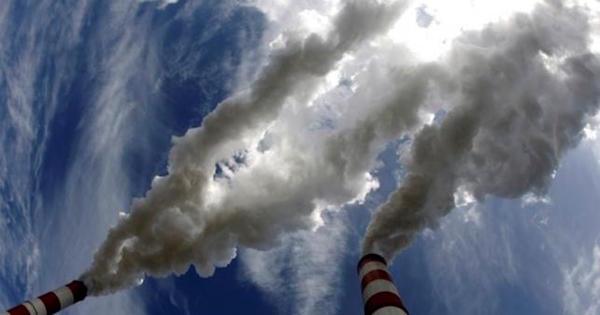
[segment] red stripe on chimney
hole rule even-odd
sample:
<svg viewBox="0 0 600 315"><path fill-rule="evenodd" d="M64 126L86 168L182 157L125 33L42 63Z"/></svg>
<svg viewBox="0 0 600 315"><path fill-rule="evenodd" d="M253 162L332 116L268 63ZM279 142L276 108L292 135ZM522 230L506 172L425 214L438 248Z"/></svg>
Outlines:
<svg viewBox="0 0 600 315"><path fill-rule="evenodd" d="M377 254L368 254L364 256L363 256L359 262L357 268L357 269L360 273L360 269L367 263L375 261L383 263L385 265L387 265L385 258Z"/></svg>
<svg viewBox="0 0 600 315"><path fill-rule="evenodd" d="M388 307L390 306L397 307L401 309L407 314L409 313L404 306L399 296L393 293L389 292L381 292L374 295L366 302L364 307L365 315L371 315L378 310L384 307Z"/></svg>
<svg viewBox="0 0 600 315"><path fill-rule="evenodd" d="M51 292L49 292L39 297L40 301L41 300L45 307L48 314L53 314L61 310L61 306L59 298L57 297L55 293Z"/></svg>
<svg viewBox="0 0 600 315"><path fill-rule="evenodd" d="M393 283L393 281L391 277L386 271L379 269L368 272L362 279L361 282L361 290L363 290L364 292L365 287L371 282L377 280L385 280L389 281Z"/></svg>
<svg viewBox="0 0 600 315"><path fill-rule="evenodd" d="M24 305L19 305L7 311L10 315L31 315L27 309Z"/></svg>

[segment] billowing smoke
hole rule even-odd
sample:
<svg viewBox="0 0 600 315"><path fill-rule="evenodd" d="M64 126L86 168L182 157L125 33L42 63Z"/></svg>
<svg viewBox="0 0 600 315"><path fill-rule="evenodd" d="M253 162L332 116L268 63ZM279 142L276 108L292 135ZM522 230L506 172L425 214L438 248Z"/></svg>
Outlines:
<svg viewBox="0 0 600 315"><path fill-rule="evenodd" d="M526 193L544 194L565 152L577 144L581 137L587 119L597 111L600 99L600 58L588 50L590 28L584 9L566 8L558 1L550 1L537 7L531 15L519 15L506 22L488 26L483 31L468 33L456 40L446 62L440 65L448 75L451 85L444 98L444 110L439 112L440 122L425 126L414 136L409 156L404 165L406 173L400 186L376 212L368 228L363 245L363 252L378 252L391 259L397 251L407 246L419 231L427 227L435 227L439 220L453 209L457 192L471 194L479 201L489 195L515 199ZM416 80L409 77L404 80Z"/></svg>
<svg viewBox="0 0 600 315"><path fill-rule="evenodd" d="M92 266L82 277L93 294L103 294L134 285L146 275L159 276L185 272L192 263L201 276L210 276L216 267L225 266L235 257L238 246L260 249L273 248L284 233L313 228L321 210L362 200L378 184L369 173L377 166L377 157L392 140L408 137L412 140L411 151L403 166L406 173L400 187L374 215L363 244L365 252L378 252L390 258L408 244L422 228L435 227L439 219L453 209L457 190L483 200L487 195L514 198L528 192L543 194L565 151L577 144L588 117L596 112L600 96L600 60L588 50L590 28L585 11L550 1L537 7L530 15L523 14L476 32L466 33L455 41L452 50L442 62L415 64L405 50L368 46L369 42L395 22L404 7L404 1L394 2L353 0L343 5L324 38L314 34L302 39L288 38L282 48L275 51L248 89L222 102L197 128L176 139L169 157L168 175L156 178L145 198L133 201L131 213L112 229L96 255ZM353 78L324 94L321 83L333 72L340 71L347 55L368 59L349 72ZM315 98L338 100L327 106L315 106ZM437 112L435 123L426 118ZM384 57L371 56L371 49Z"/></svg>
<svg viewBox="0 0 600 315"><path fill-rule="evenodd" d="M252 146L253 136L260 135L278 116L284 104L304 101L312 95L322 77L329 73L345 55L388 28L403 10L403 2L365 1L347 1L335 18L331 30L325 38L315 35L302 39L289 39L283 48L275 51L267 64L247 90L222 102L215 111L205 118L200 128L189 130L183 137L176 139L169 156L168 176L156 177L146 197L133 201L131 213L109 232L107 239L97 253L92 266L82 277L90 289L90 294L104 294L137 284L146 274L160 276L173 272L184 273L192 263L200 275L207 276L212 274L216 266L225 266L235 257L237 245L261 249L272 247L280 234L312 226L311 215L318 199L330 200L334 192L322 197L319 185L329 185L320 172L298 169L295 178L282 178L276 169L268 170L258 167L240 170L234 179L227 181L227 171L231 171L236 164L250 163L251 157L243 150ZM268 151L268 145L277 145L276 139L261 142L262 151ZM350 188L349 196L355 196L362 187ZM217 192L224 186L228 187L227 195L223 196ZM303 162L296 165L289 166L302 168ZM343 201L348 198L335 197ZM228 159L236 162L226 163Z"/></svg>

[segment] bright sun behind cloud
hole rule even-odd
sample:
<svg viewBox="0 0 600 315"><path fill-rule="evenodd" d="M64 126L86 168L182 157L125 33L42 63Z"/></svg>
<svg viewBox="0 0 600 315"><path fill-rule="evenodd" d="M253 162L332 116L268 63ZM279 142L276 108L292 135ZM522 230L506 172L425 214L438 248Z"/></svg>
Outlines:
<svg viewBox="0 0 600 315"><path fill-rule="evenodd" d="M530 12L540 0L510 0L504 1L482 0L469 0L443 1L438 0L424 0L413 2L403 16L388 33L388 37L396 44L405 45L419 61L433 61L444 55L451 46L452 40L465 31L481 29L487 24L507 19L517 12Z"/></svg>

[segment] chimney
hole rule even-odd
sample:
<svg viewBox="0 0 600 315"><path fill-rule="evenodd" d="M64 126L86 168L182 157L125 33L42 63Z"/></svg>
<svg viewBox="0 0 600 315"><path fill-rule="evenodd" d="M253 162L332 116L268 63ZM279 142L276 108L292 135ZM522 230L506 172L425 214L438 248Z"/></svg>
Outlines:
<svg viewBox="0 0 600 315"><path fill-rule="evenodd" d="M54 314L84 299L87 295L87 288L82 281L73 281L65 286L42 295L37 298L19 305L0 314L1 315L47 315Z"/></svg>
<svg viewBox="0 0 600 315"><path fill-rule="evenodd" d="M383 257L377 254L370 253L363 256L358 263L358 274L361 284L362 295L364 306L364 311L365 315L408 315L409 313L405 307L393 282L393 280L387 268L387 262Z"/></svg>

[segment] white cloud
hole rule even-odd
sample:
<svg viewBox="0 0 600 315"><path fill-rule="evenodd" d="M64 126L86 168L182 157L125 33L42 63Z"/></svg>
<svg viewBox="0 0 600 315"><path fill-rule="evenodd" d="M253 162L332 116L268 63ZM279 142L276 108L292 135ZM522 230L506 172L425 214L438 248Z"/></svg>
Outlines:
<svg viewBox="0 0 600 315"><path fill-rule="evenodd" d="M312 23L316 21L320 24L327 24L326 20L331 19L340 8L341 4L341 0L302 0L298 1L278 0L250 0L247 2L256 7L266 14L269 20L269 27L274 34L278 34L282 32L319 30L319 28L315 29Z"/></svg>
<svg viewBox="0 0 600 315"><path fill-rule="evenodd" d="M535 194L531 193L528 193L521 197L522 207L523 207L542 204L543 205L551 205L552 201L549 195L545 195L539 196Z"/></svg>
<svg viewBox="0 0 600 315"><path fill-rule="evenodd" d="M454 42L447 63L440 63L451 78L440 86L451 86L443 92L451 109L440 124L423 128L415 135L410 162L406 164L407 173L401 187L393 193L386 204L382 205L370 224L364 244L364 251L378 251L389 257L410 243L415 233L428 225L435 225L436 218L444 216L455 207L452 198L457 188L464 185L480 201L487 195L517 199L529 191L540 195L546 192L562 157L568 150L579 142L581 130L589 114L596 113L600 94L600 68L595 55L590 55L587 46L587 14L577 8L565 8L550 4L539 5L530 15L518 15L504 23L490 24L480 31L466 33ZM566 69L579 62L586 65L572 71L562 70L565 76L557 76L541 61L540 50L554 56L569 55L560 66ZM442 71L435 72L434 81L424 81L426 93L443 81ZM534 123L526 118L533 115L541 118ZM407 75L403 79L410 82L411 76ZM573 127L562 127L563 122ZM559 137L556 133L557 129L562 130Z"/></svg>
<svg viewBox="0 0 600 315"><path fill-rule="evenodd" d="M168 6L168 5L173 4L178 2L178 0L137 0L141 3L148 2L158 2L158 7L159 9L163 9Z"/></svg>
<svg viewBox="0 0 600 315"><path fill-rule="evenodd" d="M564 294L563 301L566 314L579 315L596 315L600 313L600 245L595 245L591 252L582 254L577 260L576 264L564 270L563 290Z"/></svg>
<svg viewBox="0 0 600 315"><path fill-rule="evenodd" d="M97 297L87 298L84 302L76 304L65 311L62 311L61 314L68 315L93 314L126 314L139 315L146 314L144 306L144 302L140 296L126 292L122 292L111 296L103 297Z"/></svg>
<svg viewBox="0 0 600 315"><path fill-rule="evenodd" d="M127 83L138 78L130 70L142 68L151 76L154 70L151 64L140 63L145 47L145 38L139 38L141 33L127 27L135 10L126 6L129 10L114 10L120 16L113 16L102 42L117 40L117 49L109 49L114 55L101 58L105 83L97 92L97 100L86 117L77 156L73 162L67 182L66 202L54 207L66 209L62 216L67 218L57 238L65 241L83 232L79 230L69 231L66 227L97 220L96 229L88 230L90 239L80 241L87 244L98 242L108 226L116 221L116 211L128 203L128 179L123 174L122 160L127 142L122 136L136 131L132 115L136 95L127 88ZM293 133L315 117L332 116L345 118L333 122L345 127L351 126L373 108L364 105L381 98L394 83L381 69L393 63L404 49L382 45L382 41L373 41L367 49L358 49L357 58L347 58L321 83L318 98L309 98L318 103L313 109L302 108L301 99L292 101L282 113L280 121L270 127L277 146L275 153L250 156L256 164L254 170L238 172L240 178L251 178L258 173L283 177L296 173L291 161L301 164L319 155L310 149L298 154L298 148L311 148L313 139L309 137L297 139ZM343 222L335 221L314 232L302 232L286 240L283 247L266 253L249 250L242 255L248 276L260 287L279 299L293 292L296 314L335 313L335 305L326 299L336 295L335 286L339 279L335 262L342 255L344 239ZM258 0L255 5L264 10L272 21L269 32L274 34L287 33L290 37L311 32L324 33L331 27L327 21L339 8L339 1L296 1ZM399 44L406 44L423 60L432 59L442 52L446 41L454 35L438 34L435 41L407 40L401 36L415 35L403 28L389 34ZM103 307L113 307L110 311L118 313L124 308L134 312L137 299L128 295L121 295L110 298L94 299L72 311L104 312ZM445 18L431 3L433 20L431 27L458 33L465 23L474 21L457 16ZM26 127L34 128L27 117L29 108L13 107L11 111L15 123L23 128L23 135L30 133ZM351 192L365 192L375 188L362 171L352 183ZM450 237L443 245L446 254L458 249L469 251L469 241ZM255 184L252 180L215 183L215 196L227 186L244 192L248 184ZM482 215L478 208L472 207L463 211L463 220L481 225ZM43 284L56 285L55 280L71 276L69 271L43 280ZM503 13L504 4L497 4L481 15ZM473 204L472 195L463 194L455 196L466 206ZM81 258L67 269L80 268L85 265L86 258ZM351 88L338 87L338 81L351 78ZM98 212L96 217L87 217L82 207ZM254 143L261 136L249 135L243 143ZM60 245L62 251L70 253L70 243ZM511 268L510 248L504 248L508 253L505 261ZM361 89L369 84L378 85L379 89ZM461 270L455 265L443 266L451 271ZM162 8L176 1L159 1ZM289 267L292 276L291 281L284 275ZM474 261L473 266L480 267L486 262ZM427 120L431 112L418 113ZM107 198L89 198L90 195L111 196ZM415 23L415 17L410 15L411 28ZM329 181L323 181L322 187L331 186ZM326 145L316 140L318 149ZM368 171L373 161L361 170ZM284 189L275 185L276 193ZM91 249L86 248L87 253L79 256L86 257ZM460 260L450 260L454 264L460 264ZM94 169L89 174L82 170ZM451 10L461 9L460 4ZM311 136L322 134L314 131ZM273 171L273 165L281 166ZM320 171L319 165L312 170ZM282 181L272 180L276 184Z"/></svg>
<svg viewBox="0 0 600 315"><path fill-rule="evenodd" d="M337 216L326 221L325 225L316 231L305 231L286 238L278 248L267 251L247 250L242 251L241 258L243 269L243 277L248 279L267 294L279 308L281 313L297 315L310 315L318 313L326 315L336 314L340 295L339 287L343 282L342 268L344 255L346 250L347 224L341 217Z"/></svg>
<svg viewBox="0 0 600 315"><path fill-rule="evenodd" d="M4 56L11 49L18 49L18 60L0 59L0 88L6 88L6 110L0 131L0 143L5 153L0 158L0 189L11 194L0 197L0 206L3 210L0 220L0 272L14 300L16 294L24 294L23 299L30 298L72 280L88 265L96 245L103 239L107 230L117 219L116 211L123 208L130 200L128 179L124 174L123 157L134 127L140 127L131 118L132 99L143 101L144 97L132 97L132 93L148 94L146 90L132 91L128 85L138 72L131 69L139 69L152 77L152 64L134 64L140 61L147 35L143 37L131 27L137 8L137 2L107 4L109 10L96 12L99 18L109 20L97 34L97 41L90 40L88 67L98 72L98 85L87 86L89 106L82 106L87 114L83 119L74 138L74 147L66 178L52 178L52 200L42 200L43 192L38 190L51 124L65 117L55 115L57 109L65 110L64 92L71 89L72 82L80 69L75 67L73 55L88 38L81 37L85 16L89 14L90 2L82 1L69 5L54 1L38 1L32 9L23 13L32 24L14 31L10 10L3 10L0 16L0 38L4 44L0 52ZM142 302L131 292L98 299L90 299L64 312L74 314L143 313ZM46 58L53 58L53 73L46 72ZM18 34L24 41L5 38L9 34ZM4 295L0 300L4 306L8 298ZM57 50L52 47L60 47L60 54L54 56Z"/></svg>
<svg viewBox="0 0 600 315"><path fill-rule="evenodd" d="M169 156L169 175L156 178L145 197L134 202L131 216L110 231L108 238L99 250L93 265L83 276L95 294L106 293L129 286L143 273L155 276L166 275L194 264L200 276L211 276L216 266L225 266L236 256L236 246L265 249L273 245L282 234L313 227L311 215L316 205L325 203L332 208L358 201L376 185L367 172L372 159L356 158L357 167L346 167L342 156L329 148L340 148L373 158L377 149L358 150L348 142L356 141L343 136L324 139L331 131L324 127L311 128L309 123L324 109L305 106L330 71L334 70L346 54L351 54L385 29L402 10L397 4L392 7L368 2L352 2L341 10L333 23L336 28L323 39L313 35L287 42L285 48L272 54L270 60L247 90L226 99L209 115L204 118L202 127L190 129L183 137L177 138ZM259 145L266 132L273 137L268 149ZM158 246L143 255L136 254L138 250L145 251L150 243ZM219 164L223 176L214 176L215 164ZM242 155L243 163L235 162L234 155ZM136 241L128 242L131 236Z"/></svg>
<svg viewBox="0 0 600 315"><path fill-rule="evenodd" d="M506 19L516 12L529 12L539 0L519 0L501 1L485 0L481 1L461 0L453 1L422 0L413 1L407 11L411 14L404 15L389 33L389 37L393 42L406 44L419 60L430 61L436 60L448 52L454 39L466 30L476 30L481 29L488 23ZM420 25L418 18L423 16L424 9L432 18L427 28Z"/></svg>
<svg viewBox="0 0 600 315"><path fill-rule="evenodd" d="M43 114L35 109L41 105L35 103L41 93L52 95L54 86L50 85L47 90L39 91L35 90L38 70L42 61L39 53L41 45L32 38L45 30L44 23L34 25L29 29L23 30L26 40L15 39L20 37L10 35L18 33L12 12L17 9L15 3L11 2L5 5L0 17L0 42L4 43L0 49L0 93L2 97L3 106L0 112L0 145L3 153L0 157L0 214L3 227L0 231L1 252L0 259L0 275L6 280L5 285L14 286L7 289L18 294L27 292L38 278L40 263L39 245L34 226L36 215L35 209L40 205L32 189L35 185L40 163L40 155L44 152L45 139L38 139L39 135L45 136L47 122ZM42 3L30 12L35 17L48 6ZM44 109L51 117L55 107L50 103ZM20 57L16 60L8 59L16 53Z"/></svg>
<svg viewBox="0 0 600 315"><path fill-rule="evenodd" d="M495 210L482 208L475 210L477 206L458 209L443 220L439 228L431 230L423 234L424 242L419 244L419 250L424 252L424 265L421 277L427 278L427 284L433 290L436 301L432 307L442 314L450 313L465 314L482 314L487 313L494 314L503 309L497 286L508 283L512 285L520 285L519 278L519 261L514 259L516 246L511 231L505 224L490 222L491 216L479 212ZM490 224L504 225L502 228L492 228ZM431 294L424 291L422 294Z"/></svg>
<svg viewBox="0 0 600 315"><path fill-rule="evenodd" d="M466 224L464 218L469 216L469 209L457 209L443 220L439 228L422 233L422 241L416 242L408 251L412 253L425 251L427 268L424 273L431 281L425 281L435 292L437 301L445 305L445 310L437 313L483 314L511 310L506 306L514 301L525 301L535 310L549 314L598 314L599 254L597 223L600 215L597 210L598 166L589 153L591 149L584 144L568 155L558 172L555 183L550 191L551 204L525 204L520 200L487 200L478 210L480 225ZM519 296L505 295L507 286L511 288L510 292L520 292ZM426 288L418 294L429 294Z"/></svg>
<svg viewBox="0 0 600 315"><path fill-rule="evenodd" d="M473 205L469 207L468 207L466 211L464 213L464 222L467 223L472 223L476 225L477 226L481 226L482 222L481 216L482 216L481 212L482 210L477 205Z"/></svg>
<svg viewBox="0 0 600 315"><path fill-rule="evenodd" d="M52 204L47 204L44 211L54 210L52 218L53 232L45 239L44 270L58 270L52 274L44 272L35 289L36 293L55 287L78 276L89 264L95 249L105 236L108 229L117 222L119 210L127 208L131 198L131 184L136 180L127 177L127 157L132 146L137 150L144 150L144 141L133 141L135 135L142 137L151 131L141 118L134 114L134 109L145 112L146 119L152 117L152 112L147 108L151 94L143 87L150 86L156 76L156 60L146 54L152 40L151 35L144 31L145 23L134 23L137 12L137 3L114 2L107 5L106 10L97 12L102 28L94 39L89 41L91 52L88 66L95 69L98 83L88 88L89 102L82 114L78 132L73 139L73 150L66 177L59 182L61 189L56 190L63 198L56 198ZM96 314L119 313L144 314L143 301L134 292L130 291L101 298L91 298L65 311L66 314ZM64 256L70 257L65 261Z"/></svg>

